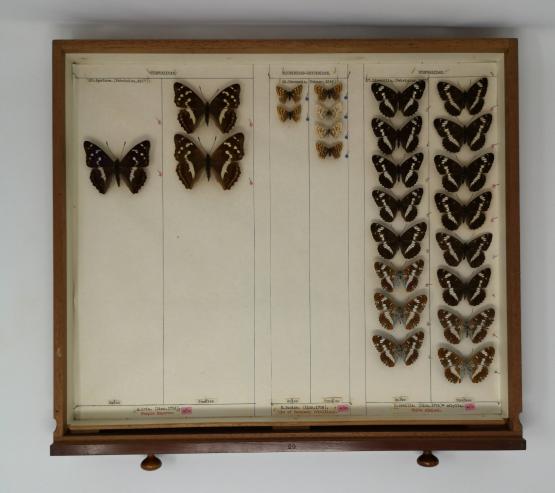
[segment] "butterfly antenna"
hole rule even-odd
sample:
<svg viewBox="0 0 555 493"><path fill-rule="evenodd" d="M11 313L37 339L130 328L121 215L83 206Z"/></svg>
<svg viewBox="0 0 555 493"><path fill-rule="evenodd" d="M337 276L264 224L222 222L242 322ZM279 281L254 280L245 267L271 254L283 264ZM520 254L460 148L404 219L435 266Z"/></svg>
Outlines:
<svg viewBox="0 0 555 493"><path fill-rule="evenodd" d="M126 145L126 141L124 141L123 144L120 155L120 160L122 159L124 151Z"/></svg>
<svg viewBox="0 0 555 493"><path fill-rule="evenodd" d="M202 89L202 88L199 84L198 88L199 86L199 91L202 97L205 101L207 101L206 97L203 92Z"/></svg>
<svg viewBox="0 0 555 493"><path fill-rule="evenodd" d="M213 140L213 143L210 149L209 154L211 155L216 142L217 137L215 136Z"/></svg>
<svg viewBox="0 0 555 493"><path fill-rule="evenodd" d="M110 145L109 147L108 141L104 142L106 143L106 147L110 153L110 154L114 155L112 151L111 150Z"/></svg>

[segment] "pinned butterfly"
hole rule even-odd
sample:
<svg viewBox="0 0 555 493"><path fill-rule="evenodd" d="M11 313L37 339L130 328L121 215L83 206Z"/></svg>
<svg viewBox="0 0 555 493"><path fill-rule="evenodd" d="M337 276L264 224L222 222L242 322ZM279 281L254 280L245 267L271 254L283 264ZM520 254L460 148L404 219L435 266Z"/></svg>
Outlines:
<svg viewBox="0 0 555 493"><path fill-rule="evenodd" d="M396 128L383 120L378 118L373 118L371 122L372 131L378 139L378 146L381 152L387 155L392 154L395 149L402 148L407 152L413 152L417 147L419 143L419 134L422 128L422 117L416 116L399 128Z"/></svg>
<svg viewBox="0 0 555 493"><path fill-rule="evenodd" d="M381 285L384 290L391 293L395 288L402 287L408 292L412 292L418 285L419 279L424 267L424 259L419 259L398 270L391 265L378 260L374 264L374 269L378 277L381 281Z"/></svg>
<svg viewBox="0 0 555 493"><path fill-rule="evenodd" d="M491 275L491 268L484 268L472 276L468 281L464 281L454 273L441 267L437 272L439 283L443 289L443 299L449 306L457 306L465 298L471 306L476 306L482 303L486 296L486 287L488 286Z"/></svg>
<svg viewBox="0 0 555 493"><path fill-rule="evenodd" d="M422 346L424 339L424 331L418 331L409 335L403 340L399 342L386 335L381 335L377 334L372 337L372 342L379 354L383 364L389 367L394 367L398 361L402 361L406 366L410 366L418 359L419 351Z"/></svg>
<svg viewBox="0 0 555 493"><path fill-rule="evenodd" d="M108 154L97 145L89 141L84 141L84 147L86 158L86 165L91 168L90 179L95 188L104 195L110 186L113 176L119 188L122 179L133 194L137 193L145 183L147 177L145 169L149 163L150 141L144 140L130 149L128 153L121 160L109 158Z"/></svg>
<svg viewBox="0 0 555 493"><path fill-rule="evenodd" d="M378 206L380 215L383 220L387 222L392 222L399 212L405 222L410 222L416 218L418 212L417 207L421 200L423 195L423 188L419 187L414 189L406 194L405 196L399 199L385 191L377 189L372 192L372 195L377 206Z"/></svg>
<svg viewBox="0 0 555 493"><path fill-rule="evenodd" d="M420 242L425 236L427 229L427 224L424 222L420 222L408 228L400 234L379 223L371 223L371 235L378 244L378 251L379 255L386 259L392 259L399 250L406 259L410 259L416 256L421 250Z"/></svg>
<svg viewBox="0 0 555 493"><path fill-rule="evenodd" d="M379 318L380 323L385 330L392 331L396 325L403 325L406 330L410 331L417 327L420 320L420 316L426 306L428 299L425 294L416 296L404 303L397 303L388 294L377 292L374 296L374 302L377 309L380 313Z"/></svg>
<svg viewBox="0 0 555 493"><path fill-rule="evenodd" d="M440 97L444 102L445 109L451 116L459 116L466 108L469 114L474 115L478 114L483 108L484 104L484 99L486 95L488 87L488 79L484 77L480 79L470 86L467 92L451 83L444 81L438 82L437 87Z"/></svg>
<svg viewBox="0 0 555 493"><path fill-rule="evenodd" d="M444 330L444 336L451 344L459 344L464 337L470 339L472 343L477 344L481 342L485 337L495 318L495 310L492 308L486 308L468 319L464 318L453 312L445 309L438 309L438 318Z"/></svg>
<svg viewBox="0 0 555 493"><path fill-rule="evenodd" d="M229 190L235 183L242 172L238 162L244 157L244 133L236 133L220 144L212 154L206 153L189 137L179 134L174 135L175 149L175 158L177 162L176 172L180 180L187 189L192 189L204 169L208 180L214 175L224 190Z"/></svg>
<svg viewBox="0 0 555 493"><path fill-rule="evenodd" d="M489 368L493 361L496 349L492 346L487 346L471 355L470 357L466 358L459 353L451 349L443 347L438 349L438 355L440 362L444 369L444 376L449 382L457 384L461 383L465 377L469 377L472 383L479 383L485 379L489 373Z"/></svg>
<svg viewBox="0 0 555 493"><path fill-rule="evenodd" d="M414 186L418 180L418 171L423 163L423 153L415 153L400 164L396 164L387 158L379 155L373 155L372 160L375 168L379 175L379 182L384 187L390 189L398 182L402 182L407 188Z"/></svg>
<svg viewBox="0 0 555 493"><path fill-rule="evenodd" d="M236 123L237 117L236 111L240 104L240 84L233 84L226 87L217 93L212 100L206 101L198 95L188 86L177 81L174 85L174 101L177 107L181 108L178 114L178 120L180 124L187 133L192 133L200 124L203 119L207 126L212 118L217 127L224 133L230 132Z"/></svg>
<svg viewBox="0 0 555 493"><path fill-rule="evenodd" d="M397 91L381 83L376 82L371 85L371 90L374 96L379 103L379 109L382 114L387 117L394 117L398 110L405 117L411 116L417 111L419 106L418 102L422 97L425 90L426 84L425 80L417 80L402 91Z"/></svg>

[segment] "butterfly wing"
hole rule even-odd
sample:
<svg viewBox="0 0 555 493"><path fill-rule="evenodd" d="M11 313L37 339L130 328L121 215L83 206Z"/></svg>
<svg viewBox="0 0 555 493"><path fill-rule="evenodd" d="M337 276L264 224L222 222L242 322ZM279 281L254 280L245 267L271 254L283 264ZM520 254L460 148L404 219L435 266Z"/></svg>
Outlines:
<svg viewBox="0 0 555 493"><path fill-rule="evenodd" d="M403 283L407 292L412 292L417 286L419 281L419 277L423 271L424 265L424 261L421 259L419 259L405 267L401 272Z"/></svg>
<svg viewBox="0 0 555 493"><path fill-rule="evenodd" d="M402 114L407 117L413 115L418 109L418 100L420 100L424 92L426 84L425 80L418 80L408 86L405 90L398 94L398 107Z"/></svg>
<svg viewBox="0 0 555 493"><path fill-rule="evenodd" d="M174 84L174 101L177 107L182 108L178 114L178 120L183 129L188 133L193 132L199 125L204 115L205 109L205 102L189 87L176 81Z"/></svg>
<svg viewBox="0 0 555 493"><path fill-rule="evenodd" d="M465 107L465 94L462 90L448 82L440 81L437 85L438 92L440 97L444 102L445 109L451 116L459 116Z"/></svg>
<svg viewBox="0 0 555 493"><path fill-rule="evenodd" d="M401 215L406 222L411 222L416 218L418 211L417 207L420 203L423 195L423 188L419 187L411 191L404 196L399 202L399 208Z"/></svg>
<svg viewBox="0 0 555 493"><path fill-rule="evenodd" d="M371 223L371 233L374 239L378 244L378 251L379 255L388 260L393 258L399 248L399 238L396 233L395 233L385 226L378 223Z"/></svg>
<svg viewBox="0 0 555 493"><path fill-rule="evenodd" d="M437 209L442 214L442 223L448 230L457 230L465 218L465 206L461 205L457 200L443 193L439 192L434 197Z"/></svg>
<svg viewBox="0 0 555 493"><path fill-rule="evenodd" d="M489 308L482 311L470 319L468 323L471 341L475 344L479 343L486 337L488 329L492 324L495 318L495 311L493 308Z"/></svg>
<svg viewBox="0 0 555 493"><path fill-rule="evenodd" d="M471 381L474 383L478 383L484 380L488 376L489 372L489 367L493 361L495 350L493 346L489 346L482 349L472 356L470 360L469 364L471 371Z"/></svg>
<svg viewBox="0 0 555 493"><path fill-rule="evenodd" d="M114 173L114 161L97 145L89 141L84 141L84 147L86 158L86 165L91 168L90 179L94 187L102 194L106 193Z"/></svg>
<svg viewBox="0 0 555 493"><path fill-rule="evenodd" d="M393 187L397 180L398 174L397 169L397 165L388 159L382 156L378 155L373 155L372 158L373 163L376 170L379 174L379 181L382 186L389 189ZM412 158L410 158L401 166L403 166ZM407 170L407 175L409 172ZM420 167L420 164L417 166Z"/></svg>
<svg viewBox="0 0 555 493"><path fill-rule="evenodd" d="M418 171L420 168L423 161L423 153L415 153L403 162L399 167L399 172L400 178L406 187L409 188L415 185L418 180Z"/></svg>
<svg viewBox="0 0 555 493"><path fill-rule="evenodd" d="M476 306L482 303L486 296L485 288L488 286L491 275L491 268L485 268L480 271L469 280L465 287L465 294L469 304L472 306Z"/></svg>
<svg viewBox="0 0 555 493"><path fill-rule="evenodd" d="M455 274L445 269L441 268L437 272L437 276L441 287L444 289L443 294L443 299L449 306L456 306L465 297L466 289L465 283Z"/></svg>
<svg viewBox="0 0 555 493"><path fill-rule="evenodd" d="M465 180L470 191L474 192L480 190L485 184L487 174L491 169L494 159L494 153L486 153L473 161L468 165L465 171Z"/></svg>
<svg viewBox="0 0 555 493"><path fill-rule="evenodd" d="M407 366L411 365L417 360L419 355L419 351L422 346L424 338L424 331L418 331L413 334L407 337L401 345L401 350L404 357L404 361Z"/></svg>
<svg viewBox="0 0 555 493"><path fill-rule="evenodd" d="M315 128L318 135L321 139L328 137L338 138L341 134L343 126L341 122L337 120L332 126L328 126L320 124L321 123L316 123Z"/></svg>
<svg viewBox="0 0 555 493"><path fill-rule="evenodd" d="M465 257L465 244L454 236L444 233L438 232L436 235L436 239L439 246L443 252L444 258L447 264L451 266L458 266Z"/></svg>
<svg viewBox="0 0 555 493"><path fill-rule="evenodd" d="M373 343L380 356L380 358L383 364L389 367L394 367L397 359L398 347L397 343L389 338L379 335L375 335L371 338Z"/></svg>
<svg viewBox="0 0 555 493"><path fill-rule="evenodd" d="M489 190L472 199L465 207L465 216L468 227L473 230L480 228L484 224L486 217L485 213L487 212L491 203L492 194Z"/></svg>
<svg viewBox="0 0 555 493"><path fill-rule="evenodd" d="M491 243L493 236L491 233L485 233L475 238L468 243L465 248L465 256L470 266L474 268L478 267L484 263L485 259L485 251L487 251Z"/></svg>
<svg viewBox="0 0 555 493"><path fill-rule="evenodd" d="M475 115L479 113L482 109L484 104L484 99L487 92L488 86L488 79L484 77L480 79L470 87L466 94L466 106L468 111L471 115Z"/></svg>
<svg viewBox="0 0 555 493"><path fill-rule="evenodd" d="M459 384L462 380L462 372L464 361L462 357L454 352L446 348L438 348L438 356L441 363L444 369L444 373L445 377L449 382Z"/></svg>
<svg viewBox="0 0 555 493"><path fill-rule="evenodd" d="M422 119L420 116L416 116L402 127L398 132L398 140L400 145L404 148L406 152L413 152L418 145L419 141L419 134L422 127Z"/></svg>
<svg viewBox="0 0 555 493"><path fill-rule="evenodd" d="M444 336L450 343L454 344L458 344L460 343L463 330L465 323L459 316L452 312L444 309L438 309L438 318L441 325L444 329Z"/></svg>
<svg viewBox="0 0 555 493"><path fill-rule="evenodd" d="M380 83L373 83L371 86L371 90L374 96L379 103L379 109L382 114L387 117L393 117L397 111L398 107L398 92L385 85Z"/></svg>
<svg viewBox="0 0 555 493"><path fill-rule="evenodd" d="M469 147L472 151L476 151L480 149L484 146L486 139L486 135L492 123L492 115L489 112L473 120L465 129L465 139Z"/></svg>
<svg viewBox="0 0 555 493"><path fill-rule="evenodd" d="M209 105L209 112L213 117L218 128L224 133L228 133L235 125L237 118L236 110L240 104L240 84L235 83L226 87L217 94L212 100Z"/></svg>
<svg viewBox="0 0 555 493"><path fill-rule="evenodd" d="M329 98L336 100L338 100L342 91L343 86L342 83L338 83L331 87L327 88L320 84L315 84L314 88L319 100L323 101Z"/></svg>
<svg viewBox="0 0 555 493"><path fill-rule="evenodd" d="M150 141L144 140L130 149L130 151L125 155L120 164L122 175L127 185L132 193L137 193L144 184L146 180L147 176L144 168L148 166L149 162Z"/></svg>
<svg viewBox="0 0 555 493"><path fill-rule="evenodd" d="M397 130L390 125L384 121L378 118L373 118L371 124L374 135L378 138L378 146L382 153L388 155L392 153L395 149L397 145Z"/></svg>
<svg viewBox="0 0 555 493"><path fill-rule="evenodd" d="M458 124L450 120L442 118L436 118L434 121L434 126L437 132L442 139L442 144L445 149L453 153L458 153L465 142L465 127Z"/></svg>
<svg viewBox="0 0 555 493"><path fill-rule="evenodd" d="M395 285L395 281L396 271L391 266L380 261L376 261L374 264L374 268L376 273L378 277L381 281L381 285L384 290L388 292L393 292Z"/></svg>
<svg viewBox="0 0 555 493"><path fill-rule="evenodd" d="M344 145L340 142L336 143L332 146L328 146L322 142L317 142L316 147L318 154L320 158L324 159L329 156L335 158L333 159L337 159L341 156L341 152Z"/></svg>
<svg viewBox="0 0 555 493"><path fill-rule="evenodd" d="M372 193L375 202L379 209L379 212L382 219L387 222L392 222L394 219L399 209L399 201L389 193L382 190L376 189Z"/></svg>
<svg viewBox="0 0 555 493"><path fill-rule="evenodd" d="M442 175L442 184L445 189L450 192L457 192L464 181L465 177L465 172L463 167L458 163L449 157L442 155L436 155L434 158L434 163L439 174Z"/></svg>
<svg viewBox="0 0 555 493"><path fill-rule="evenodd" d="M379 318L380 324L387 330L393 330L397 321L397 305L393 302L391 298L386 295L382 293L375 293L374 298L374 302L377 309L380 313Z"/></svg>
<svg viewBox="0 0 555 493"><path fill-rule="evenodd" d="M424 222L419 222L402 233L399 239L400 248L403 255L406 259L414 258L421 250L420 242L425 236L427 229L427 224Z"/></svg>
<svg viewBox="0 0 555 493"><path fill-rule="evenodd" d="M244 133L236 133L227 139L215 150L210 159L211 166L215 173L218 181L224 190L228 190L232 187L239 177L241 173L239 162L244 156Z"/></svg>
<svg viewBox="0 0 555 493"><path fill-rule="evenodd" d="M204 153L189 137L179 134L175 134L174 138L175 148L174 156L178 163L176 167L177 174L180 180L187 189L191 189L200 176L200 172L206 163L206 157Z"/></svg>
<svg viewBox="0 0 555 493"><path fill-rule="evenodd" d="M411 331L417 326L420 321L420 315L424 309L427 303L427 296L423 294L415 297L408 301L403 307L403 320L406 330Z"/></svg>

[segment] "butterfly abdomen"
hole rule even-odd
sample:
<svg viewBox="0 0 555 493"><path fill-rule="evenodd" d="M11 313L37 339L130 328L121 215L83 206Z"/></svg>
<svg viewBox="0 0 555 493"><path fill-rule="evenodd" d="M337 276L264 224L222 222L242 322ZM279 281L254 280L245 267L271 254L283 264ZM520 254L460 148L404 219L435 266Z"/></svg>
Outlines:
<svg viewBox="0 0 555 493"><path fill-rule="evenodd" d="M207 177L208 182L209 181L211 176L211 165L212 167L211 161L211 157L208 153L206 156L205 167L205 169Z"/></svg>
<svg viewBox="0 0 555 493"><path fill-rule="evenodd" d="M120 161L116 159L114 162L114 173L116 181L118 188L120 185Z"/></svg>

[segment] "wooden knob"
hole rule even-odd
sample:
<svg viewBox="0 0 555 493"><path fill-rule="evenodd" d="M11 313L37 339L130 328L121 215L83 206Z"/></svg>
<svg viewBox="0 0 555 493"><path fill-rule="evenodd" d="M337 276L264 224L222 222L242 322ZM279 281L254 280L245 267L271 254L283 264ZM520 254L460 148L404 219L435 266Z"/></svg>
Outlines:
<svg viewBox="0 0 555 493"><path fill-rule="evenodd" d="M148 454L146 458L141 462L141 468L146 471L154 471L160 468L162 464L161 460L153 454Z"/></svg>
<svg viewBox="0 0 555 493"><path fill-rule="evenodd" d="M417 458L417 462L420 466L427 467L434 467L438 465L439 461L439 459L433 454L431 450L426 450L422 452L422 454Z"/></svg>

